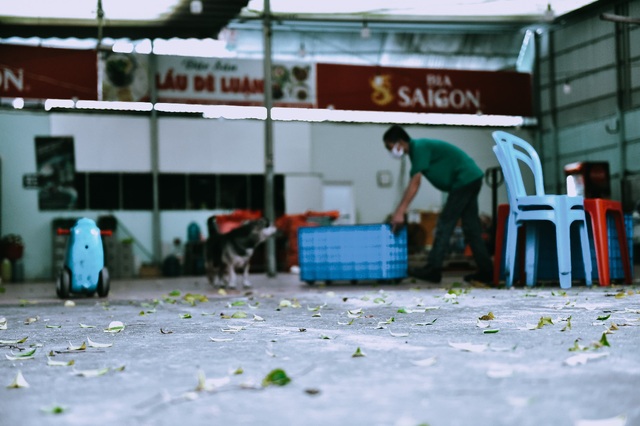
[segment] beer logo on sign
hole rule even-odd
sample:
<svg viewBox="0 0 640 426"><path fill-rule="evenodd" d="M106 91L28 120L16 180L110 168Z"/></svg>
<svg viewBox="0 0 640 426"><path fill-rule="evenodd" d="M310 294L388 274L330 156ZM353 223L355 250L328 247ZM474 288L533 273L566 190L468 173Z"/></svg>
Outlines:
<svg viewBox="0 0 640 426"><path fill-rule="evenodd" d="M391 75L386 74L384 75L377 75L369 79L370 86L373 90L371 96L371 100L376 104L382 106L386 105L390 103L394 100L394 96L392 92L393 89L391 83Z"/></svg>

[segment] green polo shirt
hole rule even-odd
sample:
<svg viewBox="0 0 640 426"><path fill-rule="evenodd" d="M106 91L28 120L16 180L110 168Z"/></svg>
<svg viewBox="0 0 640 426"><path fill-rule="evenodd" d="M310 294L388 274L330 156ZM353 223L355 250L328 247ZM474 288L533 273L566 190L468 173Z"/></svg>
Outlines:
<svg viewBox="0 0 640 426"><path fill-rule="evenodd" d="M448 192L466 185L482 177L484 173L470 156L461 149L449 143L440 140L428 139L412 139L409 143L409 156L411 160L411 168L410 175L413 176L417 173L422 173L433 186L444 192Z"/></svg>

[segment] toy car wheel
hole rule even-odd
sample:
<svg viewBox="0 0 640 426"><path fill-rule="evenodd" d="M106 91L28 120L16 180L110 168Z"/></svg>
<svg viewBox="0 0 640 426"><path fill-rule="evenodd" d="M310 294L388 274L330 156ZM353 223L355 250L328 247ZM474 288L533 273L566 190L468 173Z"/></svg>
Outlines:
<svg viewBox="0 0 640 426"><path fill-rule="evenodd" d="M70 286L71 276L70 272L68 268L64 267L61 270L57 280L56 287L57 294L59 298L68 298L70 294Z"/></svg>
<svg viewBox="0 0 640 426"><path fill-rule="evenodd" d="M97 288L97 292L99 297L105 297L108 295L110 288L110 280L108 270L105 266L100 272Z"/></svg>

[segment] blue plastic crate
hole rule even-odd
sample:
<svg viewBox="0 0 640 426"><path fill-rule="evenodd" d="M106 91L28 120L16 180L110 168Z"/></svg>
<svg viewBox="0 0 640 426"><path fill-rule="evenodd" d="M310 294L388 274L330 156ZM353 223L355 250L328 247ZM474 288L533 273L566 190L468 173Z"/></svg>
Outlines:
<svg viewBox="0 0 640 426"><path fill-rule="evenodd" d="M387 280L399 280L407 276L408 255L407 250L407 233L405 228L396 234L392 233L389 224L372 224L370 225L343 225L337 226L303 227L298 230L299 256L300 276L302 281L311 283L315 281L328 281Z"/></svg>
<svg viewBox="0 0 640 426"><path fill-rule="evenodd" d="M536 224L539 228L539 232L547 237L540 239L538 267L538 280L557 280L558 274L555 234L554 226L549 222L541 222ZM611 280L624 280L624 273L617 235L617 231L613 217L607 214L607 224L609 251L609 262ZM572 277L578 280L584 279L584 268L581 255L581 250L577 226L574 224L571 229ZM629 256L633 277L633 216L625 213L624 217ZM590 240L592 265L592 280L598 280L598 272L595 249L590 220L587 221ZM515 277L517 280L520 269L518 256L515 269ZM500 277L504 280L504 252L503 254Z"/></svg>

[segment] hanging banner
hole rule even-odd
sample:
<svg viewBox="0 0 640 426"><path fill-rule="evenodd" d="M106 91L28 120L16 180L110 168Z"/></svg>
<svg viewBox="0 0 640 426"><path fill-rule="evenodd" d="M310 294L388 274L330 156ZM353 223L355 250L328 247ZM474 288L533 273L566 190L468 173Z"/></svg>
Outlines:
<svg viewBox="0 0 640 426"><path fill-rule="evenodd" d="M190 57L159 55L156 59L156 71L155 80L158 102L201 104L217 104L259 106L264 104L263 60ZM148 55L113 53L100 60L100 76L101 100L110 101L148 101L150 97L148 74ZM315 107L315 64L288 62L275 62L272 68L273 94L274 106Z"/></svg>
<svg viewBox="0 0 640 426"><path fill-rule="evenodd" d="M157 56L156 86L158 93L158 102L165 102L241 105L251 105L258 106L264 104L263 60L162 56ZM316 101L315 76L315 64L277 61L272 65L273 96L274 106L313 107Z"/></svg>
<svg viewBox="0 0 640 426"><path fill-rule="evenodd" d="M349 110L389 111L404 112L478 114L521 116L532 116L531 76L525 73L509 72L477 71L360 66L329 64L317 64L317 81L318 107Z"/></svg>
<svg viewBox="0 0 640 426"><path fill-rule="evenodd" d="M98 93L96 51L89 50L64 49L0 44L0 97L16 97L30 99L69 99L96 100Z"/></svg>
<svg viewBox="0 0 640 426"><path fill-rule="evenodd" d="M73 137L69 136L53 137L37 136L35 140L35 147L39 194L39 210L66 210L76 208L78 194L75 185L75 166L74 143Z"/></svg>

